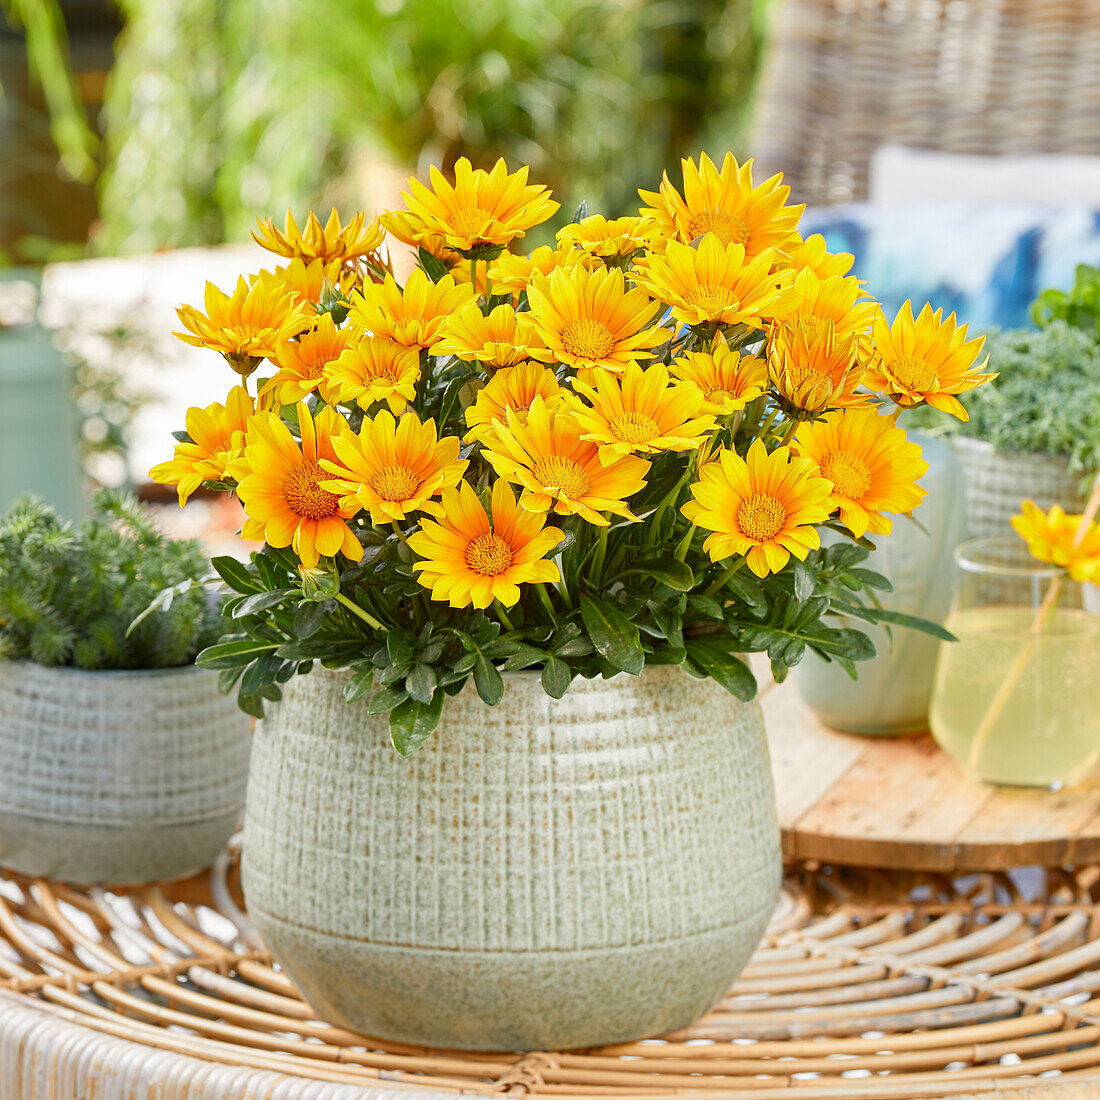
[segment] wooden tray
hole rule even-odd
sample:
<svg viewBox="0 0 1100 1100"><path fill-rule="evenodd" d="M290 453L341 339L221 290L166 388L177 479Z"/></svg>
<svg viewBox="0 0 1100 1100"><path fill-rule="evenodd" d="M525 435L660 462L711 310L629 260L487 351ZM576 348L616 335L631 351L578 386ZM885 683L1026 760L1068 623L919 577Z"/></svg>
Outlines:
<svg viewBox="0 0 1100 1100"><path fill-rule="evenodd" d="M421 1048L371 1039L319 1021L261 946L239 904L233 868L224 861L214 873L191 882L129 891L79 890L47 882L0 876L0 1097L12 1100L341 1100L444 1097L448 1094L630 1097L701 1096L769 1100L914 1100L948 1096L1000 1100L1095 1100L1100 1094L1100 867L1049 873L1028 898L1005 876L985 875L958 887L941 878L826 868L790 868L771 928L740 980L712 1013L683 1031L653 1040L584 1051L477 1054Z"/></svg>
<svg viewBox="0 0 1100 1100"><path fill-rule="evenodd" d="M761 698L773 761L785 855L790 859L951 873L972 870L1001 870L1025 865L1068 866L1100 861L1100 780L1057 792L989 787L967 777L927 734L913 737L873 738L836 732L822 725L801 699L792 683L764 686Z"/></svg>

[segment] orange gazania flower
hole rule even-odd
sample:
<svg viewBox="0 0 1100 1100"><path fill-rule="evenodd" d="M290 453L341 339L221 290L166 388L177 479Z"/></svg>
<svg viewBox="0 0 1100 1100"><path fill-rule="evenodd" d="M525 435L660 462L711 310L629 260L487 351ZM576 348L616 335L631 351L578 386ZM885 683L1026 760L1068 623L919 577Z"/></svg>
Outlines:
<svg viewBox="0 0 1100 1100"><path fill-rule="evenodd" d="M239 456L244 444L244 434L247 423L254 410L253 399L242 386L231 389L224 405L216 402L204 408L192 407L187 411L186 430L190 440L176 444L173 459L151 468L150 475L155 482L177 486L180 506L184 505L191 494L207 480L220 480L225 477L229 463Z"/></svg>
<svg viewBox="0 0 1100 1100"><path fill-rule="evenodd" d="M620 376L601 370L595 371L592 383L575 379L573 386L589 403L576 402L571 411L581 427L581 438L599 445L601 461L608 465L624 454L695 450L716 426L714 417L702 412L703 396L697 387L672 382L665 366L655 365L644 370L632 363Z"/></svg>
<svg viewBox="0 0 1100 1100"><path fill-rule="evenodd" d="M777 175L754 188L752 182L752 159L739 167L732 154L727 153L720 172L706 154L701 155L698 169L692 159L682 160L684 191L682 196L671 183L666 172L658 192L639 191L640 197L651 205L640 212L644 215L656 219L665 235L687 244L709 233L715 234L722 245L739 244L749 259L772 248L783 253L798 242L797 228L805 206L785 206L791 188L782 185L782 174Z"/></svg>
<svg viewBox="0 0 1100 1100"><path fill-rule="evenodd" d="M926 304L914 321L911 304L907 299L891 327L880 314L874 326L874 355L864 380L867 386L885 394L901 407L911 407L926 403L965 421L970 418L956 396L994 379L996 374L982 373L987 361L974 365L984 343L984 336L967 341L968 325L957 326L954 313L944 321L941 310L934 311Z"/></svg>
<svg viewBox="0 0 1100 1100"><path fill-rule="evenodd" d="M638 216L617 218L612 220L597 214L565 226L557 232L556 239L562 247L577 248L604 261L609 266L626 263L636 251L653 248L660 233L660 227L656 221Z"/></svg>
<svg viewBox="0 0 1100 1100"><path fill-rule="evenodd" d="M808 321L799 317L792 322L777 323L771 327L767 356L768 368L772 384L784 409L789 415L818 414L832 408L855 407L867 403L868 397L857 392L866 371L860 356L859 338L853 334L838 334L831 321Z"/></svg>
<svg viewBox="0 0 1100 1100"><path fill-rule="evenodd" d="M773 270L776 256L773 250L766 249L748 258L742 245L733 242L723 247L718 236L708 232L698 248L670 240L663 255L647 254L632 278L655 298L671 306L674 317L684 325L730 326L739 324L760 327L765 319L789 309L794 300L790 289L794 272Z"/></svg>
<svg viewBox="0 0 1100 1100"><path fill-rule="evenodd" d="M469 285L457 284L454 278L448 274L434 284L420 268L412 270L403 288L399 288L392 275L387 275L382 283L366 285L362 291L353 291L349 322L373 335L386 338L409 347L427 348L436 342L447 318L477 299Z"/></svg>
<svg viewBox="0 0 1100 1100"><path fill-rule="evenodd" d="M683 505L681 511L689 521L711 532L703 548L716 563L741 554L752 572L761 578L784 568L792 555L800 560L821 544L816 526L828 519L832 509L831 482L818 475L810 459L792 457L787 447L779 447L769 455L762 440L754 440L745 459L725 448L701 469L698 481L689 487L694 499Z"/></svg>
<svg viewBox="0 0 1100 1100"><path fill-rule="evenodd" d="M599 267L599 261L585 252L570 248L553 249L548 246L541 246L526 256L504 252L489 266L488 277L494 293L508 292L517 297L526 290L529 283L536 275L550 275L555 269L581 266L591 269Z"/></svg>
<svg viewBox="0 0 1100 1100"><path fill-rule="evenodd" d="M323 227L315 213L310 210L303 232L299 229L290 211L287 211L284 229L280 231L270 219L258 219L258 231L253 231L252 236L255 241L270 251L282 256L301 259L307 264L318 259L327 264L333 261L344 263L372 253L382 244L384 233L378 218L367 222L365 212L357 212L344 227L334 207Z"/></svg>
<svg viewBox="0 0 1100 1100"><path fill-rule="evenodd" d="M327 286L334 295L345 301L356 280L355 272L341 265L339 259L326 263L319 258L308 263L296 257L285 267L277 266L272 274L282 282L300 303L317 306Z"/></svg>
<svg viewBox="0 0 1100 1100"><path fill-rule="evenodd" d="M883 512L908 514L918 506L927 492L916 483L929 469L917 443L909 441L905 431L897 426L891 416L879 414L874 408L842 410L815 421L800 424L791 445L792 452L813 462L821 476L832 482L831 499L840 512L840 518L857 538L867 534L891 534L892 522Z"/></svg>
<svg viewBox="0 0 1100 1100"><path fill-rule="evenodd" d="M819 234L813 234L794 246L788 248L788 257L789 265L797 269L807 268L820 279L836 276L847 276L854 263L854 255L847 253L828 253L825 238Z"/></svg>
<svg viewBox="0 0 1100 1100"><path fill-rule="evenodd" d="M866 353L869 348L869 330L882 313L879 303L868 298L859 280L853 276L830 275L822 277L809 268L800 268L795 275L790 309L775 315L779 321L790 325L800 320L806 327L813 327L829 321L839 336L859 336L861 349Z"/></svg>
<svg viewBox="0 0 1100 1100"><path fill-rule="evenodd" d="M321 482L321 486L340 497L342 506L355 511L362 509L369 511L372 523L378 527L401 519L422 508L445 488L457 485L469 463L459 458L460 440L456 437L437 438L434 420L422 423L412 411L397 420L386 410L371 419L366 419L357 435L349 433L334 438L333 446L339 461L322 459L320 464L332 479Z"/></svg>
<svg viewBox="0 0 1100 1100"><path fill-rule="evenodd" d="M509 366L524 360L539 350L538 337L526 314L517 314L510 305L499 305L486 317L477 304L470 304L446 320L440 334L440 339L431 347L432 354L437 356L454 355L467 362L477 361L496 367Z"/></svg>
<svg viewBox="0 0 1100 1100"><path fill-rule="evenodd" d="M496 371L484 388L479 390L473 404L466 409L465 416L468 428L467 440L487 443L498 425L507 425L508 411L512 410L521 423L525 422L529 410L536 396L540 396L552 413L565 399L565 393L551 370L538 362L530 361Z"/></svg>
<svg viewBox="0 0 1100 1100"><path fill-rule="evenodd" d="M336 459L332 440L341 433L350 433L347 423L335 410L326 407L314 418L303 403L297 407L302 442L296 441L283 421L272 413L260 413L249 422L243 455L230 464L230 473L240 481L236 490L248 516L241 531L243 539L263 541L276 548L291 547L306 568L316 566L320 557L341 553L357 563L362 557L362 547L346 522L359 508L343 506L338 497L321 486L329 477L319 462Z"/></svg>
<svg viewBox="0 0 1100 1100"><path fill-rule="evenodd" d="M661 309L642 289L626 289L623 272L613 269L586 270L582 267L555 270L549 277L534 277L528 289L531 320L546 351L538 357L580 368L602 367L614 371L622 371L628 364L651 356L651 350L670 336L669 332L653 324Z"/></svg>
<svg viewBox="0 0 1100 1100"><path fill-rule="evenodd" d="M459 608L470 606L482 610L496 600L508 608L520 600L520 584L560 581L558 566L545 558L564 538L560 529L544 526L544 516L520 508L510 487L499 479L493 487L490 518L469 483L462 480L457 488L444 490L436 521L421 520L421 530L409 537L409 546L422 560L413 563L421 584L430 589L432 598Z"/></svg>
<svg viewBox="0 0 1100 1100"><path fill-rule="evenodd" d="M312 325L316 318L314 311L295 297L279 279L267 272L260 272L251 284L241 275L231 297L207 281L205 295L205 315L190 305L179 306L177 313L182 323L190 331L174 333L178 338L194 346L204 346L220 352L235 371L245 377L252 373L263 359L274 355L279 345Z"/></svg>
<svg viewBox="0 0 1100 1100"><path fill-rule="evenodd" d="M718 336L709 352L690 352L674 361L670 372L676 380L696 386L702 395L702 411L718 416L726 416L741 410L764 393L768 383L767 365L765 361L752 355L742 355L730 349L724 339Z"/></svg>
<svg viewBox="0 0 1100 1100"><path fill-rule="evenodd" d="M536 511L553 510L561 515L575 514L596 526L608 526L609 521L601 512L634 519L625 501L643 487L649 466L646 460L633 455L622 456L610 463L601 463L598 445L582 439L580 426L575 417L560 408L553 412L541 396L535 396L525 419L508 409L506 425L497 424L495 432L484 445L483 455L500 477L522 487L521 506Z"/></svg>
<svg viewBox="0 0 1100 1100"><path fill-rule="evenodd" d="M345 403L356 402L365 410L384 400L394 414L399 414L415 396L415 386L421 375L418 350L382 337L365 337L348 346L325 370L325 381L338 401Z"/></svg>
<svg viewBox="0 0 1100 1100"><path fill-rule="evenodd" d="M304 333L296 340L287 341L280 345L271 361L280 369L266 384L261 393L275 393L280 404L293 404L317 389L325 402L332 402L332 389L325 375L326 368L341 355L351 342L362 335L350 327L337 329L331 315L326 313L319 315L316 327Z"/></svg>
<svg viewBox="0 0 1100 1100"><path fill-rule="evenodd" d="M1096 581L1100 576L1100 525L1090 522L1082 527L1082 515L1066 514L1057 504L1045 513L1030 499L1021 504L1021 513L1011 517L1012 527L1027 543L1029 553L1038 561L1055 565L1067 570L1072 579L1078 581Z"/></svg>
<svg viewBox="0 0 1100 1100"><path fill-rule="evenodd" d="M469 160L462 156L455 165L455 181L452 186L435 166L430 169L431 189L412 176L408 179L409 192L402 192L411 219L425 230L439 234L447 247L468 258L494 256L509 242L550 217L559 209L559 204L551 200L548 188L527 184L528 168L524 166L510 176L503 159L499 160L490 172L473 168Z"/></svg>

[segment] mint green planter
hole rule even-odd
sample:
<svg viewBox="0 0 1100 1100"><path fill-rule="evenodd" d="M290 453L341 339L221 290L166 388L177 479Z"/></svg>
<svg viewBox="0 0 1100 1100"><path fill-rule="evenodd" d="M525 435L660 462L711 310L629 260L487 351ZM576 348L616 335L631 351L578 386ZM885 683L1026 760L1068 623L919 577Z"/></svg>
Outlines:
<svg viewBox="0 0 1100 1100"><path fill-rule="evenodd" d="M81 470L78 454L78 421L72 402L69 370L46 329L35 324L0 330L0 511L6 511L12 500L26 491L38 495L69 520L82 515Z"/></svg>
<svg viewBox="0 0 1100 1100"><path fill-rule="evenodd" d="M243 879L249 913L273 954L321 1018L376 1037L431 1046L470 1049L565 1049L634 1039L681 1027L708 1010L727 991L759 940L776 901L781 867L773 787L760 710L677 668L659 667L609 680L577 681L561 701L545 696L535 673L507 673L503 703L486 708L471 685L445 703L441 727L409 761L392 751L386 720L342 699L345 677L319 669L287 685L284 699L257 731L246 803Z"/></svg>
<svg viewBox="0 0 1100 1100"><path fill-rule="evenodd" d="M809 654L791 673L803 698L825 724L844 731L873 735L898 735L926 729L939 642L927 634L904 628L893 628L891 632L863 623L851 623L867 633L877 648L877 657L857 665L858 680L854 681L838 666ZM896 516L891 537L873 536L877 548L865 565L890 579L895 591L882 597L883 606L941 623L948 613L953 587L953 549L967 538L967 514L960 463L953 449L942 440L910 432L910 437L920 444L930 468L921 482L929 495L914 513L921 526Z"/></svg>

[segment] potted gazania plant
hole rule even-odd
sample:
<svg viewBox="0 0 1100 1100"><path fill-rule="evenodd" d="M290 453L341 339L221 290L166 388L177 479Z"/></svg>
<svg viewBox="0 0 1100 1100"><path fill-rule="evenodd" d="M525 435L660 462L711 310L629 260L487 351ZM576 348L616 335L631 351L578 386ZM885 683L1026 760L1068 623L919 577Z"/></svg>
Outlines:
<svg viewBox="0 0 1100 1100"><path fill-rule="evenodd" d="M250 721L218 689L216 674L193 665L195 655L219 637L218 612L202 585L210 567L198 543L166 540L132 498L102 492L95 497L93 517L75 528L35 498L20 498L0 521L0 792L0 863L20 873L79 882L134 883L179 877L209 865L241 822L250 746Z"/></svg>
<svg viewBox="0 0 1100 1100"><path fill-rule="evenodd" d="M488 173L459 160L454 183L433 171L430 188L412 179L403 209L352 235L333 219L319 236L262 223L258 238L282 256L354 274L351 290L327 277L308 301L278 273L262 273L219 304L218 318L181 309L188 336L221 351L245 378L228 403L190 413L190 436L158 478L234 489L248 513L243 536L265 543L247 566L217 559L239 629L198 658L240 684L242 705L267 715L257 736L245 821L244 882L250 912L275 956L325 1018L389 1039L463 1048L571 1047L629 1039L686 1024L724 993L757 942L775 902L780 860L769 762L747 654L766 651L778 679L809 650L849 664L874 654L863 633L827 621L837 611L876 623L884 617L863 595L883 579L859 566L868 549L854 542L820 550L820 534L914 505L923 462L860 386L871 379L888 398L911 404L978 383L970 362L957 361L923 388L911 381L912 325L876 353L870 335L879 308L797 233L799 216L778 176L754 188L749 165L686 161L683 195L666 179L636 217L580 216L558 233L558 246L521 254L520 238L559 209L545 190L499 163ZM380 257L384 230L417 248L418 267L401 284ZM263 341L291 326L298 334L272 347Z"/></svg>

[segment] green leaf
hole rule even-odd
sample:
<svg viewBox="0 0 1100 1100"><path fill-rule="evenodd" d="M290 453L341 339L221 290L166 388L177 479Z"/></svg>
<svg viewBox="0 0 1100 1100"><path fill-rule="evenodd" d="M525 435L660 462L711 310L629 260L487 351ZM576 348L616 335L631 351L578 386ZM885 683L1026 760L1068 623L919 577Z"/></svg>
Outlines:
<svg viewBox="0 0 1100 1100"><path fill-rule="evenodd" d="M250 637L221 642L206 648L197 655L195 662L200 667L215 670L229 669L249 664L255 658L278 648L278 643L261 641Z"/></svg>
<svg viewBox="0 0 1100 1100"><path fill-rule="evenodd" d="M525 644L514 653L508 657L503 666L506 671L521 670L543 662L547 659L548 655L544 650Z"/></svg>
<svg viewBox="0 0 1100 1100"><path fill-rule="evenodd" d="M125 633L125 637L130 637L133 631L150 615L158 611L168 611L176 596L182 595L194 588L212 582L203 580L187 579L178 584L162 589L143 611L131 621Z"/></svg>
<svg viewBox="0 0 1100 1100"><path fill-rule="evenodd" d="M258 593L247 597L236 604L232 614L232 618L241 618L246 616L260 613L278 605L297 593L296 589L283 588L272 591Z"/></svg>
<svg viewBox="0 0 1100 1100"><path fill-rule="evenodd" d="M422 662L416 662L405 678L405 689L410 697L425 704L430 702L437 685L437 679L434 669L429 665Z"/></svg>
<svg viewBox="0 0 1100 1100"><path fill-rule="evenodd" d="M320 629L333 609L334 605L309 601L304 601L298 607L295 613L293 623L293 633L300 640L308 639Z"/></svg>
<svg viewBox="0 0 1100 1100"><path fill-rule="evenodd" d="M368 668L355 673L344 687L343 696L346 702L352 702L359 699L371 689L373 682L373 670Z"/></svg>
<svg viewBox="0 0 1100 1100"><path fill-rule="evenodd" d="M640 574L651 577L660 583L677 591L684 592L690 591L695 582L694 574L688 565L673 558L651 558L633 563L622 575Z"/></svg>
<svg viewBox="0 0 1100 1100"><path fill-rule="evenodd" d="M379 714L388 712L408 698L408 694L403 687L397 685L383 686L372 695L368 701L367 709L369 714Z"/></svg>
<svg viewBox="0 0 1100 1100"><path fill-rule="evenodd" d="M740 700L748 702L756 696L757 686L754 675L745 663L735 655L726 651L721 643L705 638L688 638L686 644L687 656L711 678Z"/></svg>
<svg viewBox="0 0 1100 1100"><path fill-rule="evenodd" d="M429 703L423 703L410 698L401 703L390 712L390 729L391 739L395 749L403 757L410 757L423 745L437 726L441 717L444 695L443 691L437 691Z"/></svg>
<svg viewBox="0 0 1100 1100"><path fill-rule="evenodd" d="M492 706L500 702L504 692L504 683L500 672L492 662L479 650L477 661L473 667L472 675L478 694L485 703Z"/></svg>
<svg viewBox="0 0 1100 1100"><path fill-rule="evenodd" d="M572 678L572 674L567 663L551 655L542 670L541 681L544 691L553 698L561 698L569 688Z"/></svg>
<svg viewBox="0 0 1100 1100"><path fill-rule="evenodd" d="M273 653L269 653L252 661L244 671L240 684L240 693L247 695L257 694L265 685L274 683L277 674L283 663L282 659Z"/></svg>
<svg viewBox="0 0 1100 1100"><path fill-rule="evenodd" d="M793 572L795 598L801 603L813 596L816 586L816 579L813 572L805 563L796 559Z"/></svg>
<svg viewBox="0 0 1100 1100"><path fill-rule="evenodd" d="M234 591L244 594L249 594L262 591L262 586L246 565L234 558L227 556L221 556L211 559L211 565L228 587Z"/></svg>
<svg viewBox="0 0 1100 1100"><path fill-rule="evenodd" d="M445 263L423 247L418 247L418 254L419 264L434 284L449 273Z"/></svg>
<svg viewBox="0 0 1100 1100"><path fill-rule="evenodd" d="M240 709L246 713L258 719L264 719L264 714L263 699L258 695L247 695L243 693L238 693L237 703Z"/></svg>
<svg viewBox="0 0 1100 1100"><path fill-rule="evenodd" d="M616 608L605 601L585 595L580 598L581 615L586 630L597 651L609 664L622 671L636 675L641 673L645 660L637 627Z"/></svg>
<svg viewBox="0 0 1100 1100"><path fill-rule="evenodd" d="M868 616L874 620L904 627L922 632L947 642L957 641L956 636L939 624L923 618L893 610L881 608L867 608Z"/></svg>
<svg viewBox="0 0 1100 1100"><path fill-rule="evenodd" d="M278 647L279 655L288 660L349 660L361 654L362 649L359 643L352 641L336 641L323 639L289 640Z"/></svg>

